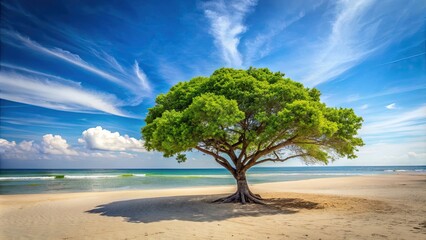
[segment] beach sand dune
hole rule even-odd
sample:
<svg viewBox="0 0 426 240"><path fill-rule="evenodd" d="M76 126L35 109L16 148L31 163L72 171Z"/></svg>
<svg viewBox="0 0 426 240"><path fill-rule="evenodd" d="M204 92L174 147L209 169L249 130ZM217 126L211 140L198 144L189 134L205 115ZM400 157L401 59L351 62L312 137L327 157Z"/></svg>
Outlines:
<svg viewBox="0 0 426 240"><path fill-rule="evenodd" d="M317 179L289 182L259 184L251 187L269 202L265 205L250 205L211 203L213 200L233 191L233 187L213 187L164 190L122 191L116 192L14 195L0 196L0 239L7 239L426 239L426 175L381 175L373 176Z"/></svg>

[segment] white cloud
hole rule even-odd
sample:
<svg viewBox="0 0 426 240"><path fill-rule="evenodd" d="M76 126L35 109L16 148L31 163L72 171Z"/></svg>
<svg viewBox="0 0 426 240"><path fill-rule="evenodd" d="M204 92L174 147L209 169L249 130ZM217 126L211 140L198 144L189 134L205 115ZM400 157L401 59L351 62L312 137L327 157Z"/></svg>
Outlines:
<svg viewBox="0 0 426 240"><path fill-rule="evenodd" d="M280 48L288 42L284 40L285 36L285 30L292 25L303 19L307 15L311 12L316 10L319 7L325 3L320 0L308 1L310 0L305 0L303 1L277 1L277 3L272 3L270 7L275 8L268 12L268 16L262 20L270 18L271 20L265 22L261 30L257 31L257 35L253 38L245 39L245 45L246 49L244 59L245 65L248 66L265 57L275 50Z"/></svg>
<svg viewBox="0 0 426 240"><path fill-rule="evenodd" d="M112 132L101 127L97 126L96 128L90 128L82 132L82 137L77 141L80 143L85 145L88 149L96 150L119 151L132 151L141 152L145 151L143 141L138 139L132 138L127 135L122 136L119 132Z"/></svg>
<svg viewBox="0 0 426 240"><path fill-rule="evenodd" d="M364 110L368 108L370 106L367 104L365 104L361 106L360 109Z"/></svg>
<svg viewBox="0 0 426 240"><path fill-rule="evenodd" d="M396 108L396 104L394 103L387 105L386 108L391 110Z"/></svg>
<svg viewBox="0 0 426 240"><path fill-rule="evenodd" d="M300 79L309 86L314 86L332 80L361 62L371 55L395 42L412 34L422 27L423 21L412 21L417 18L420 19L426 9L426 5L419 4L415 1L384 1L362 0L357 1L341 0L336 4L336 16L332 24L332 28L329 35L326 39L315 46L318 51L311 54L301 61L305 67L300 69Z"/></svg>
<svg viewBox="0 0 426 240"><path fill-rule="evenodd" d="M403 93L420 90L426 89L426 84L424 85L403 86L394 87L394 88L385 89L374 94L360 96L359 94L355 95L352 95L347 98L347 102L353 102L361 100L369 99L379 97ZM402 78L400 82L410 82L410 79L406 79L402 80Z"/></svg>
<svg viewBox="0 0 426 240"><path fill-rule="evenodd" d="M2 71L0 74L0 82L3 90L0 93L0 98L8 100L47 108L64 111L85 112L103 112L119 116L130 117L115 106L122 104L116 97L112 95L88 91L83 89L79 86L74 85L70 85L66 82L61 83L57 81L46 80L46 77L27 76L20 74Z"/></svg>
<svg viewBox="0 0 426 240"><path fill-rule="evenodd" d="M49 155L78 156L78 152L70 147L65 139L58 135L47 134L43 136L41 143L34 143L34 141L22 141L18 144L14 141L9 141L5 139L0 139L0 154L1 158L8 159L26 159L30 160L39 159L45 159L49 158Z"/></svg>
<svg viewBox="0 0 426 240"><path fill-rule="evenodd" d="M5 139L0 138L0 159L8 157L12 157L18 159L22 159L26 154L27 153L33 153L37 151L32 141L22 141L22 142L18 144L14 141L9 141Z"/></svg>
<svg viewBox="0 0 426 240"><path fill-rule="evenodd" d="M5 29L4 33L8 36L15 40L19 41L25 46L31 49L60 59L77 66L82 68L106 79L117 84L123 85L127 85L126 83L119 79L89 64L83 60L77 55L65 50L58 48L49 48L45 47L38 43L32 40L28 37L24 36L17 32L11 31L6 31Z"/></svg>
<svg viewBox="0 0 426 240"><path fill-rule="evenodd" d="M50 74L41 72L23 67L18 66L16 65L4 63L0 63L0 66L3 68L7 68L12 70L16 72L16 71L28 74L31 74L36 75L40 77L45 77L49 79L53 79L63 83L67 85L72 85L76 87L81 87L81 82L78 82L74 81Z"/></svg>
<svg viewBox="0 0 426 240"><path fill-rule="evenodd" d="M135 74L136 75L138 80L139 80L139 84L144 90L151 91L151 88L149 84L148 79L146 75L143 71L139 66L139 63L135 60L134 66L134 70Z"/></svg>
<svg viewBox="0 0 426 240"><path fill-rule="evenodd" d="M16 142L14 141L10 142L5 139L0 139L0 144L1 148L0 149L3 150L9 149L12 148L16 146Z"/></svg>
<svg viewBox="0 0 426 240"><path fill-rule="evenodd" d="M271 39L272 39L286 28L299 20L305 16L305 12L300 12L300 14L280 24L274 25L274 28L268 29L268 32L264 32L259 34L253 39L246 42L247 50L245 57L246 61L250 64L254 61L258 59L262 58L268 55L272 50L270 43Z"/></svg>
<svg viewBox="0 0 426 240"><path fill-rule="evenodd" d="M41 145L42 146L42 150L44 153L58 155L77 155L77 153L75 150L71 149L66 140L64 139L59 135L46 134L43 137Z"/></svg>
<svg viewBox="0 0 426 240"><path fill-rule="evenodd" d="M77 141L85 144L87 148L75 147L71 147L68 143L66 139L59 135L47 134L43 136L41 141L37 142L24 140L18 143L0 138L0 159L15 160L58 160L67 159L80 160L103 159L130 159L138 157L137 153L126 152L128 151L139 152L144 152L143 143L141 140L137 140L126 135L121 137L119 133L112 133L99 127L89 129L83 132L83 137Z"/></svg>
<svg viewBox="0 0 426 240"><path fill-rule="evenodd" d="M19 47L25 46L30 49L50 56L55 57L95 74L130 91L129 92L136 95L138 103L140 103L140 98L151 94L151 89L149 85L149 81L147 77L137 65L137 70L136 77L131 74L127 74L123 67L119 64L115 58L104 52L98 52L92 49L88 50L98 58L107 63L109 67L119 72L120 77L118 77L108 71L103 70L86 62L78 55L57 47L53 48L49 48L42 45L37 42L32 40L28 37L24 36L17 32L8 30L2 29L2 33L5 36L4 41L11 45ZM145 92L134 86L135 83L142 88Z"/></svg>
<svg viewBox="0 0 426 240"><path fill-rule="evenodd" d="M407 155L411 158L426 158L426 153L421 153L421 154L414 152L408 152L408 153Z"/></svg>
<svg viewBox="0 0 426 240"><path fill-rule="evenodd" d="M184 81L190 78L188 73L185 74L184 71L175 65L166 61L163 59L159 61L158 66L158 71L162 78L166 81L171 85L175 85L176 83L180 81Z"/></svg>
<svg viewBox="0 0 426 240"><path fill-rule="evenodd" d="M393 64L395 63L406 60L413 58L415 58L426 54L426 52L422 52L422 53L412 55L401 58L385 63L384 63L378 66L380 66Z"/></svg>
<svg viewBox="0 0 426 240"><path fill-rule="evenodd" d="M33 141L27 141L23 140L25 141L20 142L18 146L18 148L24 151L31 152L35 151L35 147L34 146Z"/></svg>
<svg viewBox="0 0 426 240"><path fill-rule="evenodd" d="M205 15L210 22L210 34L214 37L216 46L220 49L222 58L229 66L236 67L240 67L243 62L238 47L240 40L240 35L248 29L243 23L245 16L250 12L251 8L257 4L257 1L253 0L242 0L240 1L214 1L206 2L203 6Z"/></svg>
<svg viewBox="0 0 426 240"><path fill-rule="evenodd" d="M388 139L394 139L397 137L420 137L425 136L426 128L426 106L424 105L413 110L403 112L397 115L384 116L366 124L363 127L358 133L363 137L374 138L379 139L381 138L385 140ZM388 138L391 133L392 138Z"/></svg>
<svg viewBox="0 0 426 240"><path fill-rule="evenodd" d="M346 166L350 165L361 166L378 166L401 165L426 165L426 143L422 142L409 142L405 143L382 143L368 144L365 146L361 147L360 151L357 153L358 159L340 159L334 162L332 165L339 166Z"/></svg>
<svg viewBox="0 0 426 240"><path fill-rule="evenodd" d="M95 49L91 49L91 51L98 59L103 61L109 65L111 67L117 71L123 74L126 74L126 70L124 69L122 65L120 65L116 59L114 57L103 51L99 51Z"/></svg>

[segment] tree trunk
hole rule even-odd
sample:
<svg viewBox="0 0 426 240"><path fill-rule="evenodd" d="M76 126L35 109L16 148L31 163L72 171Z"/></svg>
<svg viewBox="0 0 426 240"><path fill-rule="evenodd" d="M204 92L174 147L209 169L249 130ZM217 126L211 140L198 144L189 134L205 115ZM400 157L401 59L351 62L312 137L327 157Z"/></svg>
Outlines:
<svg viewBox="0 0 426 240"><path fill-rule="evenodd" d="M237 191L233 194L229 196L215 200L214 202L233 203L240 203L244 204L249 203L253 203L264 204L261 197L257 194L253 194L250 190L246 179L245 172L241 172L237 174L235 178L237 183Z"/></svg>

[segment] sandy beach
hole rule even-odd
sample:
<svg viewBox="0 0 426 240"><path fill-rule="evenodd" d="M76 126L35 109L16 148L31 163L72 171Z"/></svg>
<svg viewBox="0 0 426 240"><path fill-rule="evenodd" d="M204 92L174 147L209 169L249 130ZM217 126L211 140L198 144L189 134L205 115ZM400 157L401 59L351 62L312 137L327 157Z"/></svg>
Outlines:
<svg viewBox="0 0 426 240"><path fill-rule="evenodd" d="M426 175L416 175L393 174L385 175L319 179L251 185L252 190L268 200L268 205L250 205L211 203L212 200L233 192L234 187L217 187L187 188L163 190L149 190L47 194L11 195L0 195L0 239L426 239Z"/></svg>

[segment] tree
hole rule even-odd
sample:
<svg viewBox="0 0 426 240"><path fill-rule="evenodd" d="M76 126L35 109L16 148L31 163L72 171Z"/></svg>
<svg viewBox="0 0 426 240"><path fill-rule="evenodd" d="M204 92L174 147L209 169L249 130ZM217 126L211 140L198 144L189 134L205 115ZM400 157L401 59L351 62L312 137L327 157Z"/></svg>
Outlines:
<svg viewBox="0 0 426 240"><path fill-rule="evenodd" d="M179 163L186 160L185 151L197 150L213 157L216 162L228 170L237 181L237 191L230 196L216 200L225 202L262 203L260 196L252 193L247 184L246 173L251 167L268 162L282 162L298 157L308 163L321 162L326 164L331 160L341 157L356 158L357 147L364 145L362 139L356 136L362 124L362 118L355 115L353 109L331 108L320 102L320 92L316 89L305 88L302 84L285 77L281 72L272 73L268 68L241 70L229 68L217 69L210 77L196 77L187 82L181 82L172 87L168 93L159 95L156 99L156 105L150 109L146 119L146 126L141 129L146 149L163 152L165 157L176 156Z"/></svg>

